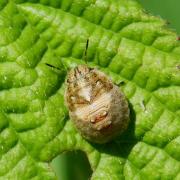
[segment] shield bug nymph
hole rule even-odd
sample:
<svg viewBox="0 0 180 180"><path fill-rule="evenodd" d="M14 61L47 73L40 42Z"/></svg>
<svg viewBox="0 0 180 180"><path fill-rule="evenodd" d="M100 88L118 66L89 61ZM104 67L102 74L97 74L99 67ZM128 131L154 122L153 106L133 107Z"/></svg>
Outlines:
<svg viewBox="0 0 180 180"><path fill-rule="evenodd" d="M69 110L69 114L76 127L83 137L88 140L92 142L99 143L105 143L111 140L116 136L120 134L125 131L128 125L129 119L129 112L128 103L124 95L120 90L118 86L114 84L108 76L99 70L95 68L91 68L86 65L78 65L78 66L70 70L67 75L66 82L66 86L65 93L64 97L66 105ZM84 56L86 62L88 44L88 39L87 41ZM46 65L53 66L48 64Z"/></svg>

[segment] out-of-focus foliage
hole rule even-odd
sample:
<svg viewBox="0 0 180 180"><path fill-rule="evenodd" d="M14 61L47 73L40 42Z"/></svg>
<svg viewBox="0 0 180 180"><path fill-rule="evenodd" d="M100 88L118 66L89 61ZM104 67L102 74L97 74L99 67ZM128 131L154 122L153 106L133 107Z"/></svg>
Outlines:
<svg viewBox="0 0 180 180"><path fill-rule="evenodd" d="M148 12L155 15L160 16L166 20L168 21L169 25L170 29L171 28L179 34L180 34L180 23L179 19L180 15L180 1L178 0L138 0L147 11L148 9Z"/></svg>

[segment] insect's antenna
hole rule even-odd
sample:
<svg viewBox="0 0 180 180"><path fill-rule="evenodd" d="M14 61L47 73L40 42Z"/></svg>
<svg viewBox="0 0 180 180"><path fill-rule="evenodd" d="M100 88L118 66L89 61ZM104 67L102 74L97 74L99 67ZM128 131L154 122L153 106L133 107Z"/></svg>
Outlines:
<svg viewBox="0 0 180 180"><path fill-rule="evenodd" d="M46 63L45 62L46 65L52 68L54 68L58 70L62 70L61 69L50 64Z"/></svg>
<svg viewBox="0 0 180 180"><path fill-rule="evenodd" d="M84 59L86 64L87 64L87 52L89 43L89 39L87 39L86 46L84 54L84 58L82 59Z"/></svg>
<svg viewBox="0 0 180 180"><path fill-rule="evenodd" d="M97 64L100 65L99 55L99 51L97 51Z"/></svg>

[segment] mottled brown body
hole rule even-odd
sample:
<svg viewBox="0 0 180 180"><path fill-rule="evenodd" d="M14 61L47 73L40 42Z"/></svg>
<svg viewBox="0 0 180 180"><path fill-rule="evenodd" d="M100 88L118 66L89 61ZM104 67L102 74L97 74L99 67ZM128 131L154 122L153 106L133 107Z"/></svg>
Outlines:
<svg viewBox="0 0 180 180"><path fill-rule="evenodd" d="M67 106L69 110L69 114L71 119L75 122L75 125L82 135L84 137L89 140L93 142L100 143L105 143L107 142L117 135L120 134L127 128L129 120L129 111L128 104L123 94L119 89L118 86L114 85L112 82L105 74L98 70L93 68L90 68L84 65L80 65L75 68L70 70L68 74L66 83L65 100Z"/></svg>

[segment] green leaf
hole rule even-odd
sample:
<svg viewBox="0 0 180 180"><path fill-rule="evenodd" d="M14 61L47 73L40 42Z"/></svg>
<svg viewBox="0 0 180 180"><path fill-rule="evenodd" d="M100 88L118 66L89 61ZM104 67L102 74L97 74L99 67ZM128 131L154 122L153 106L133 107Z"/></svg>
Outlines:
<svg viewBox="0 0 180 180"><path fill-rule="evenodd" d="M108 179L112 180L127 179L180 179L180 87L180 44L175 33L167 29L163 20L147 14L136 1L126 0L63 0L59 1L51 0L31 0L27 1L19 0L12 1L2 0L0 4L0 122L0 179L56 179L55 174L47 164L61 152L75 150L81 150L86 153L93 171L92 179ZM82 57L87 37L90 41L88 52L88 65L97 66L104 71L116 82L125 82L121 87L129 102L131 110L131 120L128 130L120 137L108 144L102 145L96 145L88 142L82 138L68 118L68 112L64 104L63 96L64 92L65 66L70 68L75 65L84 63ZM46 62L62 69L57 71L45 65Z"/></svg>

